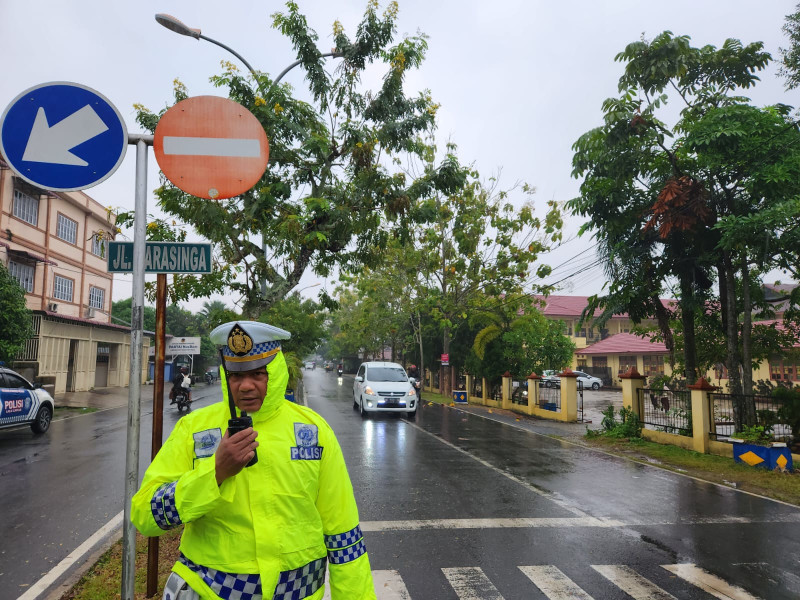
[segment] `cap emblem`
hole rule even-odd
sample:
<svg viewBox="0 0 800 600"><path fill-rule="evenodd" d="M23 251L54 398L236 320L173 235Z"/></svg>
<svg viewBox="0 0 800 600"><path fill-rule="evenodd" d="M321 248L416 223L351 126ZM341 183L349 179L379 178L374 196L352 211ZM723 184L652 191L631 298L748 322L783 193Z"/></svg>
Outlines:
<svg viewBox="0 0 800 600"><path fill-rule="evenodd" d="M230 332L227 342L228 348L237 356L245 356L253 347L253 341L249 334L237 323Z"/></svg>

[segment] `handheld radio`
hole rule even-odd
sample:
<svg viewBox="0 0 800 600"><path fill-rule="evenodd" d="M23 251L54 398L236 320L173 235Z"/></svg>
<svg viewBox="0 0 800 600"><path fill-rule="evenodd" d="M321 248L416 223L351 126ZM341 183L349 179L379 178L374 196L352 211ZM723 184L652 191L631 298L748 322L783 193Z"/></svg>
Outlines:
<svg viewBox="0 0 800 600"><path fill-rule="evenodd" d="M237 409L229 387L227 383L227 371L225 368L224 356L220 350L221 366L219 367L223 370L224 377L222 379L226 387L231 417L228 422L228 431L230 436L253 426L252 418L242 411L241 416L237 416ZM258 451L254 450L254 457L248 463L246 467L254 466L258 461L257 452Z"/></svg>

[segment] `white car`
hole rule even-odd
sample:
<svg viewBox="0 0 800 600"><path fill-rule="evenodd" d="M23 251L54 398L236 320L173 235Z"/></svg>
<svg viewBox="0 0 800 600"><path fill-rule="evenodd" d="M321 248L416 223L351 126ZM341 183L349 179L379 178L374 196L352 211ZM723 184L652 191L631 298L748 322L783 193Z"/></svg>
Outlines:
<svg viewBox="0 0 800 600"><path fill-rule="evenodd" d="M577 382L585 389L599 390L603 385L602 379L588 374L582 371L573 371L577 376ZM556 372L547 370L543 372L543 379L542 384L546 387L560 387L560 378Z"/></svg>
<svg viewBox="0 0 800 600"><path fill-rule="evenodd" d="M10 369L0 367L0 428L4 428L29 424L35 433L45 433L49 428L55 408L53 399L47 391L33 385L20 375Z"/></svg>
<svg viewBox="0 0 800 600"><path fill-rule="evenodd" d="M385 362L367 362L361 364L355 377L353 391L354 408L359 410L362 417L368 417L369 413L380 412L406 412L409 418L415 418L418 408L418 397L403 367L397 363Z"/></svg>

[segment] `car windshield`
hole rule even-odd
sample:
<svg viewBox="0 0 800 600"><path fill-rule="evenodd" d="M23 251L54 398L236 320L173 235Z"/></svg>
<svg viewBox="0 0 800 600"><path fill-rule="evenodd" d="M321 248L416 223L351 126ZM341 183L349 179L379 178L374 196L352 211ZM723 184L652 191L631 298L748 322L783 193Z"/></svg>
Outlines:
<svg viewBox="0 0 800 600"><path fill-rule="evenodd" d="M406 374L402 368L394 367L369 367L367 377L369 381L384 382L399 382L408 381Z"/></svg>

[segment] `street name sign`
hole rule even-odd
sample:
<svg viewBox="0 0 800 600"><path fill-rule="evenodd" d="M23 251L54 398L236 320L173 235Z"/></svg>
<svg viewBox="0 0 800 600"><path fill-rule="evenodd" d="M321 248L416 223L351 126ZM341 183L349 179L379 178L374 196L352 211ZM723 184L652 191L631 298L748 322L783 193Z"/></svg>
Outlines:
<svg viewBox="0 0 800 600"><path fill-rule="evenodd" d="M67 82L51 82L37 85L18 95L5 110L0 121L0 150L13 170L21 177L40 188L57 191L73 191L91 187L105 180L118 168L124 158L128 142L127 128L118 110L100 93L84 85Z"/></svg>
<svg viewBox="0 0 800 600"><path fill-rule="evenodd" d="M229 99L212 96L198 96L181 101L168 110L159 120L154 137L154 154L161 170L172 183L185 192L197 197L216 200L234 197L247 192L260 180L267 166L269 154L268 140L262 125L252 113L241 105Z"/></svg>
<svg viewBox="0 0 800 600"><path fill-rule="evenodd" d="M145 273L210 273L212 269L211 254L211 244L201 243L147 242L145 252ZM107 252L107 266L109 272L133 272L133 242L125 242L109 241Z"/></svg>

